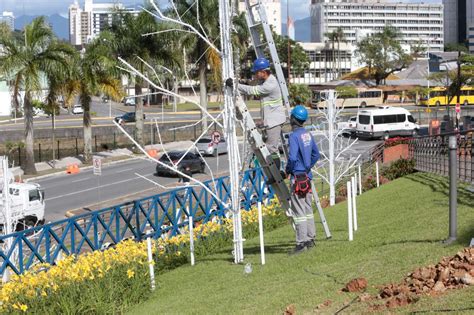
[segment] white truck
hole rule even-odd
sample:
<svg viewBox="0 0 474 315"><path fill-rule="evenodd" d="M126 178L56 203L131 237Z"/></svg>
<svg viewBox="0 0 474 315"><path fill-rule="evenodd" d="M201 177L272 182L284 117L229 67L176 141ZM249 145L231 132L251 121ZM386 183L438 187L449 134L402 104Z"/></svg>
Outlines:
<svg viewBox="0 0 474 315"><path fill-rule="evenodd" d="M35 226L44 224L44 216L45 208L44 193L39 184L33 183L9 183L10 201L10 207L12 222L16 223L15 231L20 231ZM3 191L3 185L1 185L0 190L0 228L3 232L6 220L5 215L6 210L3 198L1 198Z"/></svg>

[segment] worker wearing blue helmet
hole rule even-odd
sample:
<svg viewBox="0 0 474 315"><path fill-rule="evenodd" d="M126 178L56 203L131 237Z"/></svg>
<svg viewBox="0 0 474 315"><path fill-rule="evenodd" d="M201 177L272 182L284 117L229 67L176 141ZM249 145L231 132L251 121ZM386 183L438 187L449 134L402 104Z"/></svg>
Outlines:
<svg viewBox="0 0 474 315"><path fill-rule="evenodd" d="M286 114L283 104L283 100L280 88L276 77L271 73L270 66L270 62L265 58L257 58L253 64L252 71L260 82L258 85L253 86L242 84L238 84L238 88L239 92L246 95L259 97L261 101L263 111L262 116L266 134L266 145L272 155L273 159L277 161L277 165L279 165L279 157L278 150L280 142L281 127L286 121ZM231 79L226 79L226 86L233 86L233 80Z"/></svg>
<svg viewBox="0 0 474 315"><path fill-rule="evenodd" d="M289 139L288 161L286 168L286 174L291 176L291 204L296 231L296 247L290 254L298 254L315 246L315 225L312 206L312 195L311 186L312 174L311 170L318 160L320 156L318 148L311 134L303 127L304 123L308 118L308 110L302 105L296 105L291 112L290 121L292 129Z"/></svg>

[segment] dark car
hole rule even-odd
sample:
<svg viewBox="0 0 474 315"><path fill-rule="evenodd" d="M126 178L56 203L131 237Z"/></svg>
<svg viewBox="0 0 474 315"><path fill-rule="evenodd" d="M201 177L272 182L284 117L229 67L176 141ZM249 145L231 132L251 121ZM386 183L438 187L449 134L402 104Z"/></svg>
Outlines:
<svg viewBox="0 0 474 315"><path fill-rule="evenodd" d="M182 158L186 151L172 151L167 153L169 155L163 154L159 160L161 162L168 165L173 166L181 159L178 166L178 170L182 172L189 166L191 173L205 173L205 163L203 159L199 155L189 152ZM179 175L174 171L169 169L157 163L156 170L156 175L169 175L174 176Z"/></svg>
<svg viewBox="0 0 474 315"><path fill-rule="evenodd" d="M135 122L136 120L135 112L129 112L127 113L126 113L121 116L116 116L114 120L120 124L123 124L129 122ZM143 119L145 119L145 114L143 114Z"/></svg>

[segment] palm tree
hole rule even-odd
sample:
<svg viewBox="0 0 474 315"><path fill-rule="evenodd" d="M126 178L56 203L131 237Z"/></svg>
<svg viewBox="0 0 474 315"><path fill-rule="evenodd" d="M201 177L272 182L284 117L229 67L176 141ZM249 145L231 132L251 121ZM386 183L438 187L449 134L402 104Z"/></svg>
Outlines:
<svg viewBox="0 0 474 315"><path fill-rule="evenodd" d="M340 43L346 41L346 38L344 33L341 27L338 27L335 32L336 36L337 48L338 54L337 52L338 64L338 76L339 78L342 74L341 73L341 62L340 47Z"/></svg>
<svg viewBox="0 0 474 315"><path fill-rule="evenodd" d="M92 150L92 135L90 107L91 100L93 95L101 93L108 95L115 101L119 101L123 95L123 91L116 65L116 60L113 56L112 47L107 43L113 39L104 33L101 36L88 46L86 50L77 62L77 70L78 78L79 96L82 107L84 111L83 115L84 159L87 163L91 160Z"/></svg>
<svg viewBox="0 0 474 315"><path fill-rule="evenodd" d="M113 41L114 53L127 61L142 73L147 74L150 78L152 73L143 61L153 66L158 63L170 66L179 63L180 50L173 49L169 34L152 35L144 36L144 34L148 34L156 32L163 28L163 23L158 24L152 15L147 12L143 11L136 16L122 11L116 11L110 31L113 35ZM143 104L142 97L137 97L135 104L136 127L135 137L138 143L144 145L143 132L144 125L143 116ZM144 86L149 86L139 76L134 77L135 87L135 95L142 95Z"/></svg>
<svg viewBox="0 0 474 315"><path fill-rule="evenodd" d="M216 42L219 38L219 21L218 0L203 0L196 3L190 0L174 0L178 13L183 21L191 25L196 29L212 43ZM185 48L190 60L195 61L198 65L198 76L200 84L200 105L207 111L207 73L208 65L210 66L215 80L219 80L221 60L218 52L213 49L201 38L192 33L182 37L182 43ZM207 118L202 110L201 114L203 130L207 128Z"/></svg>
<svg viewBox="0 0 474 315"><path fill-rule="evenodd" d="M13 89L14 93L13 98L18 100L20 89L24 90L23 104L24 108L25 140L26 157L23 167L25 174L36 174L36 170L34 162L34 142L32 102L35 96L39 96L42 89L42 80L46 79L47 81L52 71L59 68L63 69L68 66L68 58L72 53L72 49L70 45L60 42L55 38L51 29L47 24L44 17L39 17L32 21L33 22L25 27L22 40L15 39L10 33L0 32L0 45L3 49L0 58L0 74L13 79L14 85Z"/></svg>
<svg viewBox="0 0 474 315"><path fill-rule="evenodd" d="M337 33L334 29L334 31L327 33L325 33L325 35L328 39L328 40L331 44L332 61L332 65L331 65L333 72L333 74L336 70L334 66L335 66L335 43L337 40ZM333 77L332 79L334 79Z"/></svg>

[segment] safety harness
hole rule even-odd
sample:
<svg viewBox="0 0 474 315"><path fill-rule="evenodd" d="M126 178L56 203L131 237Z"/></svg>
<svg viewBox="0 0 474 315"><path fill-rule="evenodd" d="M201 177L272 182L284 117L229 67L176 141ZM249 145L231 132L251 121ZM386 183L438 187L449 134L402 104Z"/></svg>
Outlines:
<svg viewBox="0 0 474 315"><path fill-rule="evenodd" d="M305 197L307 194L311 192L311 183L309 177L305 174L297 174L299 175L295 175L294 192L297 195L301 197Z"/></svg>

